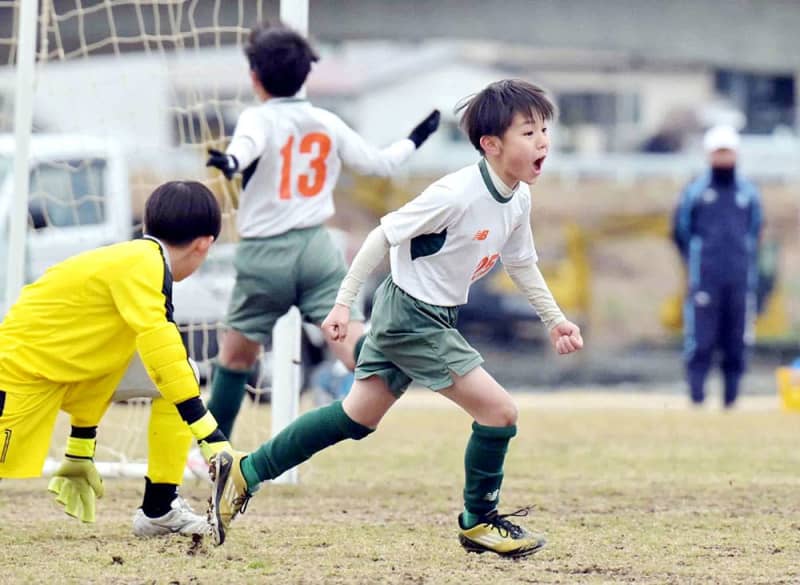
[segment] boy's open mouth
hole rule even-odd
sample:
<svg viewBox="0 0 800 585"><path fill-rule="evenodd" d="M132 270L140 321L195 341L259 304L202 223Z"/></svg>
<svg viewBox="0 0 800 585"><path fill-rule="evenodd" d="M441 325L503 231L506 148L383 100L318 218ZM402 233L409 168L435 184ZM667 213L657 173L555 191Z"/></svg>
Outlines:
<svg viewBox="0 0 800 585"><path fill-rule="evenodd" d="M535 160L533 164L534 168L537 173L541 172L544 161L546 157L547 156L544 156L540 158Z"/></svg>

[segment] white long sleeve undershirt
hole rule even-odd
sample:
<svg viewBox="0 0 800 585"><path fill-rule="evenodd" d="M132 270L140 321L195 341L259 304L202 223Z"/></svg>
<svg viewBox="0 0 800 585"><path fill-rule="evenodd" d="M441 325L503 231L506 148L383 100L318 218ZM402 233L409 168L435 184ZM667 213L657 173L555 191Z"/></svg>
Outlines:
<svg viewBox="0 0 800 585"><path fill-rule="evenodd" d="M351 307L366 279L381 262L391 247L382 226L379 225L370 232L352 262L347 274L342 282L335 303Z"/></svg>
<svg viewBox="0 0 800 585"><path fill-rule="evenodd" d="M547 285L541 272L536 263L532 263L524 266L504 266L507 272L517 287L526 297L537 313L548 330L566 320ZM498 192L505 198L510 198L517 185L509 187L494 170L490 162L487 166L491 180Z"/></svg>
<svg viewBox="0 0 800 585"><path fill-rule="evenodd" d="M509 199L517 186L511 187L507 186L497 173L494 170L491 164L487 159L487 168L492 182L497 190L504 199Z"/></svg>
<svg viewBox="0 0 800 585"><path fill-rule="evenodd" d="M517 287L526 297L537 313L548 330L565 321L566 318L560 309L547 285L541 272L536 263L519 266L503 266Z"/></svg>
<svg viewBox="0 0 800 585"><path fill-rule="evenodd" d="M390 246L382 227L378 226L370 232L353 261L341 285L335 303L351 307L361 288L368 277L381 262L389 250ZM534 262L528 265L516 266L505 266L506 270L518 288L526 297L538 314L547 328L551 329L566 319L554 299L539 268Z"/></svg>
<svg viewBox="0 0 800 585"><path fill-rule="evenodd" d="M381 262L389 250L390 245L382 226L379 225L368 234L342 282L335 303L351 307L365 281ZM548 330L565 321L566 318L558 306L536 262L519 266L505 266L506 270L519 290L524 294L537 313ZM514 191L504 183L488 164L490 176L498 191L506 198Z"/></svg>

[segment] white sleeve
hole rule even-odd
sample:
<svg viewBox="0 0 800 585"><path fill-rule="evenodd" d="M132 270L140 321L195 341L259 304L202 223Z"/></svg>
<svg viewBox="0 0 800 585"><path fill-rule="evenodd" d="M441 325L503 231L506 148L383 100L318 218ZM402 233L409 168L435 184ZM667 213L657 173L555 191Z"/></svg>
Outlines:
<svg viewBox="0 0 800 585"><path fill-rule="evenodd" d="M558 306L547 285L541 272L535 262L524 265L503 266L519 290L523 292L547 328L549 330L567 319Z"/></svg>
<svg viewBox="0 0 800 585"><path fill-rule="evenodd" d="M351 307L365 281L383 259L390 248L389 243L381 226L379 226L370 232L355 257L346 275L341 284L335 303Z"/></svg>
<svg viewBox="0 0 800 585"><path fill-rule="evenodd" d="M417 236L427 234L439 233L457 220L463 212L463 208L452 190L441 184L435 183L414 199L395 211L383 216L380 221L388 241L392 246L396 246Z"/></svg>
<svg viewBox="0 0 800 585"><path fill-rule="evenodd" d="M382 149L372 146L340 119L336 116L334 123L338 146L338 153L343 163L356 172L367 175L388 176L394 174L397 170L415 151L415 145L411 140L406 138L397 141Z"/></svg>
<svg viewBox="0 0 800 585"><path fill-rule="evenodd" d="M239 170L245 169L256 159L262 155L265 148L269 131L266 120L255 108L248 108L240 115L232 138L226 152L236 158Z"/></svg>

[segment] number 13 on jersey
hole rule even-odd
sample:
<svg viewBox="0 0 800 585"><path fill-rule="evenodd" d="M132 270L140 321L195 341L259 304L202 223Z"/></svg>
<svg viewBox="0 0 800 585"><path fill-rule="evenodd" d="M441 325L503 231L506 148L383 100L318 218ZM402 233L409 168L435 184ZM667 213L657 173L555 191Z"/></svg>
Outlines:
<svg viewBox="0 0 800 585"><path fill-rule="evenodd" d="M306 197L313 197L319 194L324 186L327 172L326 161L331 148L331 141L329 135L319 132L312 132L301 137L298 142L297 152L302 155L311 155L309 162L309 172L298 175L296 188L300 195ZM280 180L279 198L283 200L291 199L292 192L292 163L295 152L295 136L291 134L280 151L282 162Z"/></svg>

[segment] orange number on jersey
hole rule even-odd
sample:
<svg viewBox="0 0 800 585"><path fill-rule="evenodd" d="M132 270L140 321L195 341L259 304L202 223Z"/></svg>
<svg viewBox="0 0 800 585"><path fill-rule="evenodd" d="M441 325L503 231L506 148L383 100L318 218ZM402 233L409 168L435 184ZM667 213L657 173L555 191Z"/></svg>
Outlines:
<svg viewBox="0 0 800 585"><path fill-rule="evenodd" d="M331 148L331 140L327 134L315 132L306 135L300 140L299 152L303 154L310 154L316 149L316 153L309 163L314 177L304 173L298 177L298 190L302 196L313 197L319 194L324 186L327 173L326 160ZM279 195L280 199L287 200L291 198L291 177L292 149L294 142L294 136L290 136L280 151L282 159L281 176Z"/></svg>
<svg viewBox="0 0 800 585"><path fill-rule="evenodd" d="M298 185L298 189L301 194L306 197L312 197L318 195L324 186L327 170L325 162L330 151L331 145L330 137L323 133L311 133L303 137L299 147L300 152L305 154L312 153L316 144L317 150L316 155L311 160L309 164L314 173L313 182L310 182L309 175L304 174L299 177Z"/></svg>
<svg viewBox="0 0 800 585"><path fill-rule="evenodd" d="M288 200L291 196L291 189L290 185L291 177L292 148L294 140L294 136L290 135L280 152L283 162L281 169L281 179L279 193L279 198L283 200Z"/></svg>
<svg viewBox="0 0 800 585"><path fill-rule="evenodd" d="M487 256L481 259L473 273L471 280L474 281L480 278L490 271L494 266L499 258L499 254L495 253L490 256Z"/></svg>

